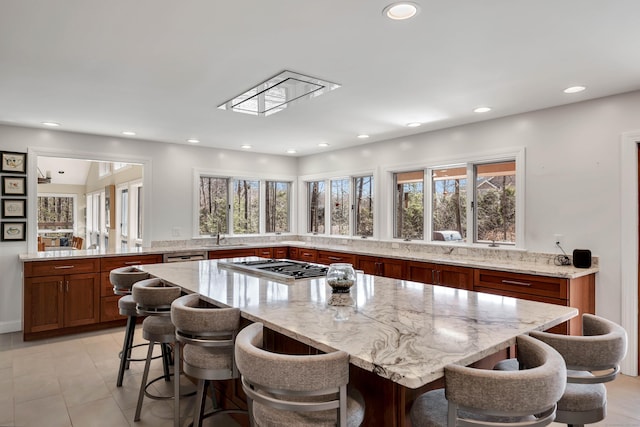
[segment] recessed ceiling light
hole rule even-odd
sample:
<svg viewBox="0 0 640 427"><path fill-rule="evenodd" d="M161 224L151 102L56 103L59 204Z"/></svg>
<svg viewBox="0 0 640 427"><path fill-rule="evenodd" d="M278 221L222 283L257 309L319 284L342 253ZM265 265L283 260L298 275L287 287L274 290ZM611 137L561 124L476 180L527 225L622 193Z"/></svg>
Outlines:
<svg viewBox="0 0 640 427"><path fill-rule="evenodd" d="M369 135L365 134L361 134L357 135L357 138L364 139L370 138L369 137Z"/></svg>
<svg viewBox="0 0 640 427"><path fill-rule="evenodd" d="M412 2L397 2L389 5L383 9L383 15L393 20L405 20L413 17L418 14L419 8L417 4Z"/></svg>
<svg viewBox="0 0 640 427"><path fill-rule="evenodd" d="M252 147L252 146L248 144L245 144L241 145L241 148L244 149L251 149Z"/></svg>
<svg viewBox="0 0 640 427"><path fill-rule="evenodd" d="M318 146L321 147L327 147L331 144L325 143L319 143Z"/></svg>
<svg viewBox="0 0 640 427"><path fill-rule="evenodd" d="M189 143L196 144L200 142L200 140L193 138L189 138L191 139L187 139L188 144Z"/></svg>
<svg viewBox="0 0 640 427"><path fill-rule="evenodd" d="M59 127L60 125L60 124L55 122L51 122L47 121L48 122L42 122L41 124L46 126L55 127Z"/></svg>
<svg viewBox="0 0 640 427"><path fill-rule="evenodd" d="M288 149L286 152L290 154L295 154L296 152L296 150L294 149Z"/></svg>
<svg viewBox="0 0 640 427"><path fill-rule="evenodd" d="M409 127L414 128L412 127L417 127L421 126L422 123L416 122L410 122L412 123L407 123L406 126Z"/></svg>
<svg viewBox="0 0 640 427"><path fill-rule="evenodd" d="M581 92L585 90L587 88L584 86L573 86L571 87L565 88L563 92L569 94Z"/></svg>
<svg viewBox="0 0 640 427"><path fill-rule="evenodd" d="M490 107L486 107L487 106L483 107L478 107L473 110L473 112L478 113L484 113L488 112L492 110Z"/></svg>
<svg viewBox="0 0 640 427"><path fill-rule="evenodd" d="M135 132L131 131L123 131L122 134L128 136L135 136L136 134Z"/></svg>

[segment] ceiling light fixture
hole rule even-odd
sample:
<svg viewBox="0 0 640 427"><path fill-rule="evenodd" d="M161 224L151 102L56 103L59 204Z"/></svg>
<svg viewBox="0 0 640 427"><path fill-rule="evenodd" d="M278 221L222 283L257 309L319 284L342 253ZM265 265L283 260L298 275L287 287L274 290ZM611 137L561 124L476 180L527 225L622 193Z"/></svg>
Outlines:
<svg viewBox="0 0 640 427"><path fill-rule="evenodd" d="M393 3L387 6L383 9L383 15L393 20L404 20L409 19L415 16L419 13L419 7L416 3L410 2L396 2L398 3Z"/></svg>
<svg viewBox="0 0 640 427"><path fill-rule="evenodd" d="M584 86L571 86L573 87L569 87L563 90L563 92L569 94L578 93L583 91L587 88Z"/></svg>
<svg viewBox="0 0 640 427"><path fill-rule="evenodd" d="M245 144L241 145L241 148L244 149L251 149L252 147L252 146L248 144Z"/></svg>
<svg viewBox="0 0 640 427"><path fill-rule="evenodd" d="M406 126L411 128L418 127L422 125L422 123L418 122L410 122L412 123L407 123Z"/></svg>
<svg viewBox="0 0 640 427"><path fill-rule="evenodd" d="M473 112L478 113L485 113L490 111L493 110L489 107L483 106L485 107L478 107L473 110Z"/></svg>
<svg viewBox="0 0 640 427"><path fill-rule="evenodd" d="M321 147L327 147L331 144L325 143L319 143L318 146Z"/></svg>
<svg viewBox="0 0 640 427"><path fill-rule="evenodd" d="M369 135L365 134L361 134L357 135L357 138L361 139L365 139L369 138Z"/></svg>
<svg viewBox="0 0 640 427"><path fill-rule="evenodd" d="M288 149L286 152L289 154L295 154L296 152L296 150L294 149Z"/></svg>
<svg viewBox="0 0 640 427"><path fill-rule="evenodd" d="M59 127L60 125L60 123L47 121L46 122L42 122L41 124L46 126L53 127Z"/></svg>
<svg viewBox="0 0 640 427"><path fill-rule="evenodd" d="M135 136L136 134L135 132L131 131L123 131L122 134L128 136Z"/></svg>
<svg viewBox="0 0 640 427"><path fill-rule="evenodd" d="M201 141L200 140L192 138L188 139L187 140L188 143L197 144Z"/></svg>

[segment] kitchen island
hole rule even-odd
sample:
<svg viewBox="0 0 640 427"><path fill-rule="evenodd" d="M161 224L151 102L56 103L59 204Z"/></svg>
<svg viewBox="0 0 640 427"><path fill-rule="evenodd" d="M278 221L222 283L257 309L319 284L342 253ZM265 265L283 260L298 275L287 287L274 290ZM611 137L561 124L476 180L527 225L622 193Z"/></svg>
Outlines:
<svg viewBox="0 0 640 427"><path fill-rule="evenodd" d="M342 350L349 353L352 366L352 384L359 387L367 401L366 425L404 426L406 411L417 394L442 378L445 365L452 363L468 365L515 345L515 336L535 330L546 330L575 316L579 312L574 308L382 277L358 273L357 283L351 290L352 306L329 306L331 290L323 278L301 280L289 283L242 273L224 268L214 260L166 264L142 265L142 269L191 293L198 293L214 305L240 308L244 319L250 322L262 322L273 333L323 352Z"/></svg>

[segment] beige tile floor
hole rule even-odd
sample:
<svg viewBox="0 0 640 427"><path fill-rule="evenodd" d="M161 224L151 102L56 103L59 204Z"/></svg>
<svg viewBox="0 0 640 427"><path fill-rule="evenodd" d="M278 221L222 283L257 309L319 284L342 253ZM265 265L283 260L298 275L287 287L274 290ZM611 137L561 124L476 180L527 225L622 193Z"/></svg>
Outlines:
<svg viewBox="0 0 640 427"><path fill-rule="evenodd" d="M156 401L145 399L140 422L133 422L138 390L142 375L143 363L132 363L121 388L115 386L119 360L118 355L125 331L119 329L32 342L23 342L20 333L0 334L0 427L10 426L67 427L117 427L121 426L152 427L173 426L173 401ZM590 426L630 427L640 425L640 377L621 376L607 386L609 399L607 420ZM238 426L232 419L223 416L205 420L205 426L228 427ZM182 399L181 410L186 425L193 407L193 399ZM151 368L157 377L161 372L160 360L155 360ZM155 390L161 394L166 388L161 380ZM139 331L136 335L136 342L143 342ZM145 349L138 349L139 356Z"/></svg>
<svg viewBox="0 0 640 427"><path fill-rule="evenodd" d="M126 372L123 387L115 387L119 361L118 355L123 341L124 327L111 330L31 342L22 342L21 333L0 334L0 427L10 426L21 427L37 426L42 427L120 427L173 426L173 400L160 401L145 399L140 422L133 423L133 419L144 362L131 363L131 369ZM223 415L206 419L203 425L221 427L238 427L237 423ZM181 400L181 410L184 425L191 421L194 397ZM154 388L157 393L170 392L173 383L166 384L160 380ZM153 360L151 376L156 377L162 373L161 361ZM136 349L136 357L146 357L146 347ZM141 331L136 332L136 342L143 342Z"/></svg>

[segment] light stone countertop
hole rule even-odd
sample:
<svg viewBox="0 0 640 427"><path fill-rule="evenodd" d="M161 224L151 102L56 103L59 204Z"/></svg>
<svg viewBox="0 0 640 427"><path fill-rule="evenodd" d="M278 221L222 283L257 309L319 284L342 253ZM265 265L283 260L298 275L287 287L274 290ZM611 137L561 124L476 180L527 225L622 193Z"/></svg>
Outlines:
<svg viewBox="0 0 640 427"><path fill-rule="evenodd" d="M287 284L218 267L216 260L144 265L142 269L189 292L199 293L213 304L240 308L243 317L251 321L264 323L268 328L325 352L343 350L349 353L351 363L409 388L417 388L442 377L444 366L451 363L467 365L514 344L517 335L552 327L577 315L578 311L573 308L387 278L358 273L357 285L351 289L353 307L335 307L327 304L332 291L323 278L302 280Z"/></svg>
<svg viewBox="0 0 640 427"><path fill-rule="evenodd" d="M590 268L576 268L572 266L555 266L547 254L529 254L523 251L519 252L505 250L485 251L479 256L439 253L432 253L421 251L420 245L403 245L398 249L391 249L383 244L360 248L343 245L317 243L301 241L282 241L280 242L236 243L232 242L222 245L182 246L184 245L108 250L103 249L89 250L68 250L28 253L19 255L20 261L25 262L84 258L191 252L200 250L209 251L267 247L288 246L311 249L345 252L354 254L395 258L411 261L426 262L462 267L479 268L509 272L572 279L599 272L599 268L596 263ZM519 257L505 257L504 254L510 255L515 252ZM467 248L454 248L459 251L467 251ZM446 252L447 247L443 246L438 248Z"/></svg>

